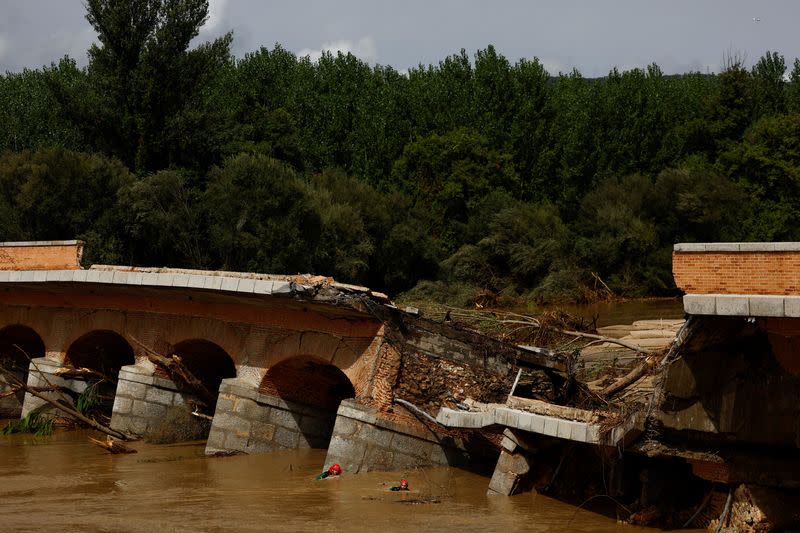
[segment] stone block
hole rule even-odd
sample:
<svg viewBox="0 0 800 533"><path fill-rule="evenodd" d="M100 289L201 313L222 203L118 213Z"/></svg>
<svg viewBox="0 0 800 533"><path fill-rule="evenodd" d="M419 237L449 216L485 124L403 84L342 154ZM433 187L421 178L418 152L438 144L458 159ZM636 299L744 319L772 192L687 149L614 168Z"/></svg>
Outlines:
<svg viewBox="0 0 800 533"><path fill-rule="evenodd" d="M212 427L219 428L228 431L235 431L249 428L250 424L249 422L230 413L224 413L215 414L212 423Z"/></svg>
<svg viewBox="0 0 800 533"><path fill-rule="evenodd" d="M36 282L45 282L46 280L46 276L47 272L45 271L34 271L33 277L33 281Z"/></svg>
<svg viewBox="0 0 800 533"><path fill-rule="evenodd" d="M574 421L571 428L570 439L577 442L587 442L587 424L580 422Z"/></svg>
<svg viewBox="0 0 800 533"><path fill-rule="evenodd" d="M209 448L213 448L216 450L222 450L226 436L225 432L221 429L216 427L212 427L207 440L207 451Z"/></svg>
<svg viewBox="0 0 800 533"><path fill-rule="evenodd" d="M188 287L189 278L189 274L177 274L173 277L172 284L173 287Z"/></svg>
<svg viewBox="0 0 800 533"><path fill-rule="evenodd" d="M749 303L749 299L747 296L731 295L718 295L715 297L716 303L716 315L723 316L750 316Z"/></svg>
<svg viewBox="0 0 800 533"><path fill-rule="evenodd" d="M391 439L390 449L395 452L415 457L423 461L423 464L427 464L430 460L433 443L411 436L395 433Z"/></svg>
<svg viewBox="0 0 800 533"><path fill-rule="evenodd" d="M784 317L784 296L760 296L749 296L749 315L757 317Z"/></svg>
<svg viewBox="0 0 800 533"><path fill-rule="evenodd" d="M116 396L112 410L112 413L116 413L125 414L130 413L132 408L132 401L131 399L119 396Z"/></svg>
<svg viewBox="0 0 800 533"><path fill-rule="evenodd" d="M251 424L250 431L251 439L254 440L266 442L270 442L274 440L276 432L276 425L257 421Z"/></svg>
<svg viewBox="0 0 800 533"><path fill-rule="evenodd" d="M556 435L558 438L565 439L569 440L571 435L572 422L565 420L558 420L557 427Z"/></svg>
<svg viewBox="0 0 800 533"><path fill-rule="evenodd" d="M134 400L131 410L131 415L147 419L157 419L163 417L166 413L166 406L139 400Z"/></svg>
<svg viewBox="0 0 800 533"><path fill-rule="evenodd" d="M271 413L271 408L259 404L254 400L247 398L237 398L235 402L231 402L233 405L233 412L237 413L238 416L250 420L269 420Z"/></svg>
<svg viewBox="0 0 800 533"><path fill-rule="evenodd" d="M127 284L128 278L128 273L120 271L114 271L112 277L112 282L115 284Z"/></svg>
<svg viewBox="0 0 800 533"><path fill-rule="evenodd" d="M393 458L390 470L400 470L425 466L430 465L429 461L422 462L418 457L409 455L395 451L393 453ZM365 463L367 467L366 471L379 469L371 465Z"/></svg>
<svg viewBox="0 0 800 533"><path fill-rule="evenodd" d="M279 426L297 431L298 429L298 421L301 417L301 415L297 415L282 409L275 408L271 410L268 420Z"/></svg>
<svg viewBox="0 0 800 533"><path fill-rule="evenodd" d="M187 287L192 288L203 288L204 284L204 276L198 275L189 275L188 284L187 282Z"/></svg>
<svg viewBox="0 0 800 533"><path fill-rule="evenodd" d="M306 415L301 418L299 426L300 431L307 437L328 437L331 433L333 424L331 418L310 416Z"/></svg>
<svg viewBox="0 0 800 533"><path fill-rule="evenodd" d="M714 315L716 312L716 299L714 295L702 295L688 294L683 296L683 300L684 312L691 315Z"/></svg>
<svg viewBox="0 0 800 533"><path fill-rule="evenodd" d="M339 463L346 473L357 473L362 470L363 462L367 448L365 444L356 440L348 439L334 435L329 443L328 452L325 463L327 465L335 463Z"/></svg>
<svg viewBox="0 0 800 533"><path fill-rule="evenodd" d="M281 427L276 427L273 442L281 447L289 449L296 449L298 444L298 431Z"/></svg>
<svg viewBox="0 0 800 533"><path fill-rule="evenodd" d="M348 437L354 434L359 428L361 423L345 416L337 416L334 424L333 433L344 437Z"/></svg>
<svg viewBox="0 0 800 533"><path fill-rule="evenodd" d="M531 426L531 431L535 433L544 434L544 429L546 418L545 416L536 414L532 414L531 417L532 421Z"/></svg>
<svg viewBox="0 0 800 533"><path fill-rule="evenodd" d="M364 463L367 467L368 470L388 470L392 467L394 459L394 453L386 449L377 447L369 447L366 452L364 459Z"/></svg>
<svg viewBox="0 0 800 533"><path fill-rule="evenodd" d="M247 451L248 447L249 440L249 436L243 435L238 434L234 432L227 432L223 447L227 451Z"/></svg>
<svg viewBox="0 0 800 533"><path fill-rule="evenodd" d="M212 290L220 290L222 283L222 277L218 276L204 276L204 284L202 288Z"/></svg>
<svg viewBox="0 0 800 533"><path fill-rule="evenodd" d="M706 248L706 243L675 243L672 249L676 252L704 252Z"/></svg>
<svg viewBox="0 0 800 533"><path fill-rule="evenodd" d="M145 401L169 406L173 405L174 393L173 391L154 387L148 387L146 391Z"/></svg>

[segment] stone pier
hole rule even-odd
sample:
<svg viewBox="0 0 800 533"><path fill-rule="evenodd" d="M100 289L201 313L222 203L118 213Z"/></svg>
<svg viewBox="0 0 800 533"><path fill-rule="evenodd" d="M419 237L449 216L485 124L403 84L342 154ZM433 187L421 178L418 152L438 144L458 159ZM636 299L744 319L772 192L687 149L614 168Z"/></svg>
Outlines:
<svg viewBox="0 0 800 533"><path fill-rule="evenodd" d="M24 400L25 393L22 391L17 391L16 393L0 398L0 418L4 418L15 419L20 417ZM13 383L8 383L4 375L0 375L0 395L12 392ZM14 373L20 380L27 381L23 373Z"/></svg>
<svg viewBox="0 0 800 533"><path fill-rule="evenodd" d="M502 449L487 491L487 495L514 495L527 489L527 479L531 466L528 455L529 447L519 434L506 429L501 445Z"/></svg>
<svg viewBox="0 0 800 533"><path fill-rule="evenodd" d="M156 431L161 432L166 431L179 436L172 440L190 440L206 438L209 426L191 415L191 402L195 397L180 391L172 380L156 376L149 369L136 365L122 366L119 373L117 389L112 412L110 428L133 435L148 437ZM176 428L164 428L165 421L172 426L180 426L180 431L171 431Z"/></svg>
<svg viewBox="0 0 800 533"><path fill-rule="evenodd" d="M206 449L207 454L247 453L252 454L284 449L313 448L327 448L336 415L335 412L284 400L275 396L262 393L251 384L235 378L223 379Z"/></svg>
<svg viewBox="0 0 800 533"><path fill-rule="evenodd" d="M72 391L77 395L82 394L89 384L81 379L66 379L55 374L55 370L62 367L62 363L43 357L32 359L29 369L27 383L28 387L62 387ZM21 418L34 411L53 413L58 410L41 399L26 392L21 411ZM43 392L42 395L54 400L62 400L66 397L73 401L73 396L68 393L50 392Z"/></svg>
<svg viewBox="0 0 800 533"><path fill-rule="evenodd" d="M377 411L361 404L354 400L344 400L339 407L325 463L325 469L334 463L339 463L346 473L366 472L376 470L397 470L420 467L442 465L464 465L469 459L469 455L465 448L465 443L460 439L438 434L418 424L399 423L382 417Z"/></svg>

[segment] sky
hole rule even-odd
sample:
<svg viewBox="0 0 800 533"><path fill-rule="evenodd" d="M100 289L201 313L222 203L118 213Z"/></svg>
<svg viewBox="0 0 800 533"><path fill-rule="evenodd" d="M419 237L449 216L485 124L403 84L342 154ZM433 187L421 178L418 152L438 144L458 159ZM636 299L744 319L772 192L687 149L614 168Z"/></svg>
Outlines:
<svg viewBox="0 0 800 533"><path fill-rule="evenodd" d="M232 51L238 58L263 46L271 49L276 42L297 54L318 57L322 50L350 52L370 63L388 64L401 71L422 64L433 64L465 48L470 56L491 43L510 60L538 57L552 75L577 68L584 76L603 76L612 68L628 69L656 62L667 73L720 71L725 54L734 53L751 65L767 50L783 53L789 66L800 53L796 22L800 19L800 1L796 0L338 0L210 0L210 15L197 40L207 40L232 30L235 34ZM68 54L85 66L87 50L95 35L84 16L83 0L0 0L0 72L42 67Z"/></svg>

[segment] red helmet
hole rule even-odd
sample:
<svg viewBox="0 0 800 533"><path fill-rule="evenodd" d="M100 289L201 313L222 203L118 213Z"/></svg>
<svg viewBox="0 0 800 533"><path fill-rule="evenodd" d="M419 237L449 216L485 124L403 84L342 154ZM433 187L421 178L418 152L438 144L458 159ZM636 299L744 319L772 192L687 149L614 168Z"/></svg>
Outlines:
<svg viewBox="0 0 800 533"><path fill-rule="evenodd" d="M405 479L401 479L400 483L400 487L403 488L407 488L408 486L408 481Z"/></svg>
<svg viewBox="0 0 800 533"><path fill-rule="evenodd" d="M333 475L340 475L342 470L339 464L335 462L328 470L329 473Z"/></svg>

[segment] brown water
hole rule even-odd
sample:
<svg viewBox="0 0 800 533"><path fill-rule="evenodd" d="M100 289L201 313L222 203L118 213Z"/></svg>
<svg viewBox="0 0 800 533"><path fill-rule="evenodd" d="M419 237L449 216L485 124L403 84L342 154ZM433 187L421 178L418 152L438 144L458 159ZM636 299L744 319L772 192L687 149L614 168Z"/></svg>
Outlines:
<svg viewBox="0 0 800 533"><path fill-rule="evenodd" d="M507 498L485 496L488 478L456 468L432 468L407 472L359 474L322 481L313 481L324 460L324 450L278 452L257 456L205 457L202 443L178 445L133 444L140 452L129 455L111 455L87 442L90 431L71 431L40 439L27 436L0 437L0 531L222 531L401 531L537 531L639 531L643 529L619 525L611 518L532 493ZM402 476L409 478L412 493L392 493L385 490ZM412 503L437 498L440 503Z"/></svg>
<svg viewBox="0 0 800 533"><path fill-rule="evenodd" d="M618 302L602 302L590 304L569 304L557 306L557 308L585 318L590 321L597 317L597 327L622 324L631 324L637 320L654 319L678 319L684 317L682 298L655 298L651 299L630 300ZM536 315L536 309L524 311Z"/></svg>

